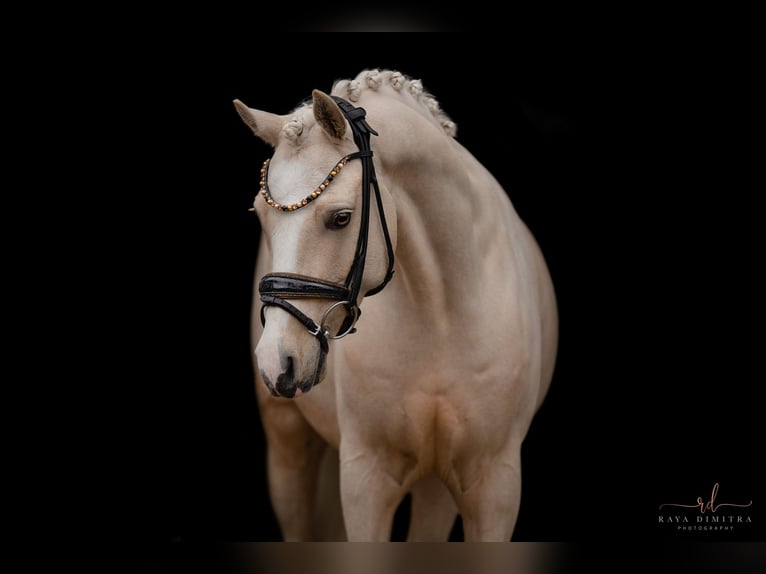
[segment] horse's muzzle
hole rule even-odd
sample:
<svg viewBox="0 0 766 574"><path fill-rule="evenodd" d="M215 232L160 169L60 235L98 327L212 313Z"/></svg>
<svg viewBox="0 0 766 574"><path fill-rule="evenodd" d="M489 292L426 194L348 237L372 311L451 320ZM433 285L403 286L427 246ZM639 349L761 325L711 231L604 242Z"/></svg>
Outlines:
<svg viewBox="0 0 766 574"><path fill-rule="evenodd" d="M324 376L326 368L326 353L321 350L316 358L316 365L314 369L309 372L308 376L304 375L302 376L297 373L296 364L296 360L290 356L279 360L283 370L274 379L265 373L264 369L260 369L260 373L262 380L273 396L277 397L290 398L298 397L305 393L309 392L312 388L320 383Z"/></svg>

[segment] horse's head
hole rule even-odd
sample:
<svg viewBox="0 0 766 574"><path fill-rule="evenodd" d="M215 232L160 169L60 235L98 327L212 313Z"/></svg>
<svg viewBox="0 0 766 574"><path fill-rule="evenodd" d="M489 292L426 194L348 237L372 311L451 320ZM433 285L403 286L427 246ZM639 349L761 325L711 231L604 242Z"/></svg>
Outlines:
<svg viewBox="0 0 766 574"><path fill-rule="evenodd" d="M292 398L308 391L323 378L330 342L354 331L363 297L377 291L390 279L396 230L395 210L390 194L377 183L369 145L370 133L376 134L364 120L364 111L315 89L311 103L283 116L251 109L235 99L234 104L241 117L259 138L275 148L272 158L262 165L259 194L253 202L271 258L268 274L260 281L261 318L264 328L255 350L260 374L273 395Z"/></svg>

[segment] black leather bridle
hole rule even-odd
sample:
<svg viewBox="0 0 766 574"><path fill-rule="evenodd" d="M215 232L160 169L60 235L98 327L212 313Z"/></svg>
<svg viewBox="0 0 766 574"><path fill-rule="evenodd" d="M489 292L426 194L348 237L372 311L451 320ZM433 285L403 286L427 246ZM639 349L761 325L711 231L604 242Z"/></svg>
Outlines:
<svg viewBox="0 0 766 574"><path fill-rule="evenodd" d="M331 96L343 112L351 127L355 143L360 151L344 156L344 160L360 159L362 163L362 207L360 227L355 254L348 275L343 285L293 273L269 273L262 278L259 285L259 291L262 304L260 311L261 323L265 325L264 309L268 306L280 307L298 320L319 340L322 349L326 354L329 348L328 339L339 339L356 331L355 325L361 314L357 301L360 291L364 272L368 243L371 197L371 190L374 194L387 250L388 268L385 278L378 286L366 292L364 296L371 296L381 291L391 279L394 271L394 253L387 225L379 188L372 159L373 153L370 147L370 135L379 135L365 122L366 112L363 108L354 106L342 98ZM335 301L326 310L318 323L303 313L287 299L327 298ZM346 318L336 334L332 335L325 324L332 311L339 307L345 307Z"/></svg>

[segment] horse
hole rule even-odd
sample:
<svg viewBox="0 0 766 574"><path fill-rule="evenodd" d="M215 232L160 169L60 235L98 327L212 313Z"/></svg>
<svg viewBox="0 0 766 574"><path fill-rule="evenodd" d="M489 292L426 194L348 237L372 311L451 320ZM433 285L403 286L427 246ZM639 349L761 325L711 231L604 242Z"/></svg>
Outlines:
<svg viewBox="0 0 766 574"><path fill-rule="evenodd" d="M344 541L391 541L394 515L407 494L411 494L407 541L447 541L459 515L465 541L510 541L514 532L521 496L521 445L551 385L556 359L559 327L556 295L547 263L538 243L496 178L457 139L457 126L422 82L395 70L365 69L352 79L335 80L329 93L316 89L287 115L255 109L235 98L234 107L250 130L274 151L260 166L259 189L252 206L261 226L256 262L252 322L253 360L258 408L264 430L269 496L284 541L317 540L318 510L324 507Z"/></svg>

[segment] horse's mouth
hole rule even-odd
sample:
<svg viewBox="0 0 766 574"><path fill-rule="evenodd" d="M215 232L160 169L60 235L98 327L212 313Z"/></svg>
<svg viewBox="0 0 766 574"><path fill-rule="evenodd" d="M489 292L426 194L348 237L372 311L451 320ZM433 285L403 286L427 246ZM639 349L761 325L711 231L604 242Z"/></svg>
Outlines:
<svg viewBox="0 0 766 574"><path fill-rule="evenodd" d="M292 365L283 373L278 376L276 381L273 381L261 371L261 377L272 396L284 398L296 398L308 393L311 389L322 381L326 372L326 353L320 349L317 359L315 368L309 377L302 379L297 379Z"/></svg>

